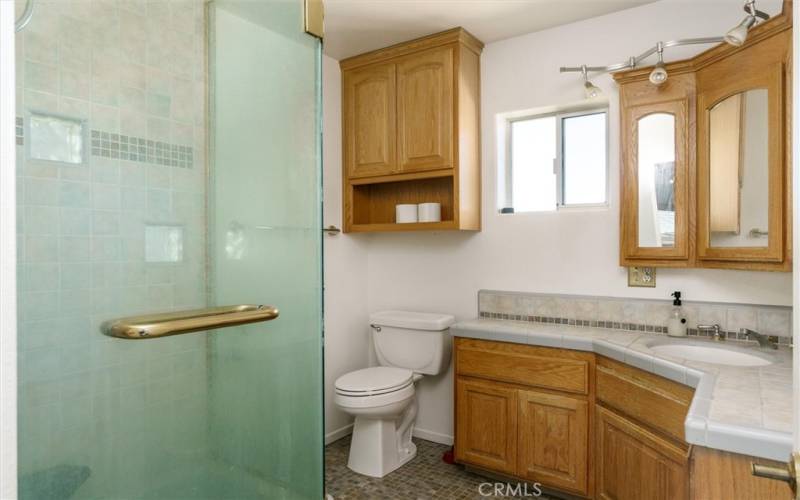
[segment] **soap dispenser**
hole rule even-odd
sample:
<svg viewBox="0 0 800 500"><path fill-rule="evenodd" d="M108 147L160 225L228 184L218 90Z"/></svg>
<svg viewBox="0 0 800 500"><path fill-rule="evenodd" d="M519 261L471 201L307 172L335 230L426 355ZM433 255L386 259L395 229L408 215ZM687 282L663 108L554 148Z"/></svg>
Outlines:
<svg viewBox="0 0 800 500"><path fill-rule="evenodd" d="M681 296L681 291L675 291L670 295L674 298L673 305L668 322L668 335L672 337L685 337L687 334L687 322L683 314Z"/></svg>

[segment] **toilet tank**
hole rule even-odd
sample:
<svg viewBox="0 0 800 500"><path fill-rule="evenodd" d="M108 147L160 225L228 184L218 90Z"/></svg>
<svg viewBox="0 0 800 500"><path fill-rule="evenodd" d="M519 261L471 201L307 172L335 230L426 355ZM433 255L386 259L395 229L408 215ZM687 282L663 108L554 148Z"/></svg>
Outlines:
<svg viewBox="0 0 800 500"><path fill-rule="evenodd" d="M383 311L370 314L370 324L372 328L374 345L380 365L406 368L418 373L429 375L435 375L445 371L449 363L452 343L448 329L455 321L453 315L402 311Z"/></svg>

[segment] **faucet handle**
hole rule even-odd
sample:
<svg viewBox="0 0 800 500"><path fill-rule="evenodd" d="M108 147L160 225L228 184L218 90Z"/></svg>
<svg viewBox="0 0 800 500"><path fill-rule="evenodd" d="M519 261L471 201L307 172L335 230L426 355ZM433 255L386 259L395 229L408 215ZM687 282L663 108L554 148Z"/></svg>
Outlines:
<svg viewBox="0 0 800 500"><path fill-rule="evenodd" d="M719 324L707 325L702 325L698 324L696 328L700 331L707 332L711 332L713 340L719 341L725 340L725 336L721 331L721 327Z"/></svg>

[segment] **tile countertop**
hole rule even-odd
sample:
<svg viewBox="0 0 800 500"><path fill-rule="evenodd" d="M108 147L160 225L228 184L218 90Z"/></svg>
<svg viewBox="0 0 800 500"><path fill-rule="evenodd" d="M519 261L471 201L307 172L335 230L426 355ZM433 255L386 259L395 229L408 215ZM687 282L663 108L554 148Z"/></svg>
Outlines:
<svg viewBox="0 0 800 500"><path fill-rule="evenodd" d="M659 355L649 348L652 343L688 342L708 345L712 341L691 337L675 339L662 335L615 330L503 320L476 319L457 323L450 328L453 336L499 341L593 352L695 388L695 394L685 421L685 434L687 442L701 446L786 462L792 451L792 362L791 349L783 347L779 350L763 349L736 341L730 345L769 356L773 364L759 367L743 367L706 363Z"/></svg>

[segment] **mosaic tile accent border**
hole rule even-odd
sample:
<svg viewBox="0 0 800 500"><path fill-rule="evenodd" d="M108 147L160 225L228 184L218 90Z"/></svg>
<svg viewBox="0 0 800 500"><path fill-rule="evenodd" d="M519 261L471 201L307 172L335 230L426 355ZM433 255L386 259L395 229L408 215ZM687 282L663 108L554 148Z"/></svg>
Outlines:
<svg viewBox="0 0 800 500"><path fill-rule="evenodd" d="M112 133L96 130L91 130L91 149L92 155L115 159L149 163L165 166L171 166L181 168L193 168L194 154L193 147Z"/></svg>
<svg viewBox="0 0 800 500"><path fill-rule="evenodd" d="M622 330L636 332L659 334L667 334L667 320L672 307L671 301L665 301L582 296L535 294L482 290L478 293L480 318ZM778 337L780 345L791 345L791 308L778 306L756 306L733 304L698 302L684 302L683 309L688 325L688 336L707 337L712 334L696 329L698 324L719 324L727 339L737 341L748 341L743 333L739 333L740 328L748 328L760 333Z"/></svg>
<svg viewBox="0 0 800 500"><path fill-rule="evenodd" d="M15 117L16 119L15 123L16 135L16 145L20 146L24 144L24 122L22 117Z"/></svg>
<svg viewBox="0 0 800 500"><path fill-rule="evenodd" d="M99 130L91 130L91 154L94 156L182 168L194 168L194 148L190 146L168 143L160 141L111 133ZM16 145L24 145L24 121L22 117L16 116Z"/></svg>

